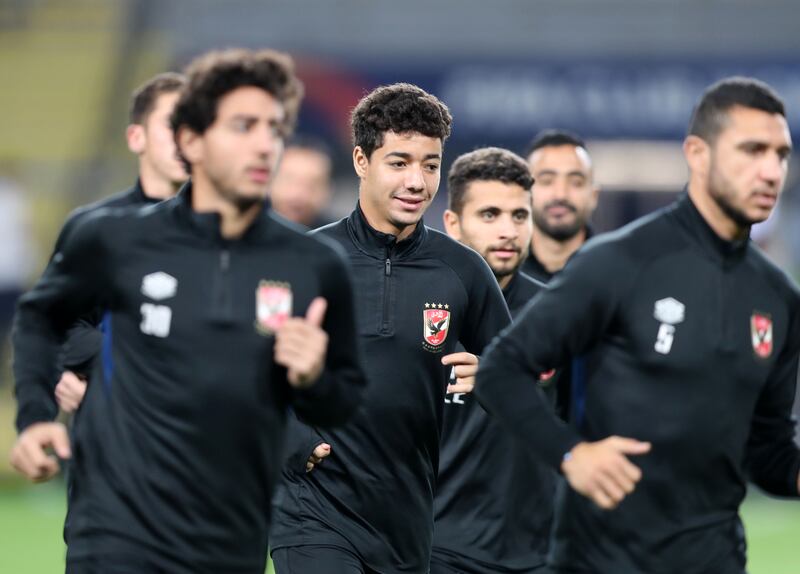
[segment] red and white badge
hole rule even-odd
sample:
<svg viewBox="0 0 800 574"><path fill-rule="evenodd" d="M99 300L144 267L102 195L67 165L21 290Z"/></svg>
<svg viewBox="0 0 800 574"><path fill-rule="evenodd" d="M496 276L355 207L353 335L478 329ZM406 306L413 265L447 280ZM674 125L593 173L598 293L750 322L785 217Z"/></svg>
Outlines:
<svg viewBox="0 0 800 574"><path fill-rule="evenodd" d="M271 335L282 326L291 315L293 299L290 283L261 280L256 290L256 328L260 334Z"/></svg>
<svg viewBox="0 0 800 574"><path fill-rule="evenodd" d="M449 305L441 304L425 303L426 309L423 310L424 341L423 346L430 351L436 351L446 340L450 324L450 316Z"/></svg>
<svg viewBox="0 0 800 574"><path fill-rule="evenodd" d="M770 316L764 313L754 312L751 317L751 337L754 351L759 358L767 358L771 355L773 348L773 325Z"/></svg>

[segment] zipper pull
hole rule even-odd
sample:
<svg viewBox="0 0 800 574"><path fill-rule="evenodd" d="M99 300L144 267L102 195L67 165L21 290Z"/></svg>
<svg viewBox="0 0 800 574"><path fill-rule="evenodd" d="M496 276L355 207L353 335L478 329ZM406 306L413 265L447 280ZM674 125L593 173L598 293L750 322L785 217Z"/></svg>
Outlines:
<svg viewBox="0 0 800 574"><path fill-rule="evenodd" d="M385 261L385 275L390 277L391 273L391 261L388 257Z"/></svg>
<svg viewBox="0 0 800 574"><path fill-rule="evenodd" d="M230 254L228 250L223 250L220 254L220 262L221 270L226 271L229 269Z"/></svg>

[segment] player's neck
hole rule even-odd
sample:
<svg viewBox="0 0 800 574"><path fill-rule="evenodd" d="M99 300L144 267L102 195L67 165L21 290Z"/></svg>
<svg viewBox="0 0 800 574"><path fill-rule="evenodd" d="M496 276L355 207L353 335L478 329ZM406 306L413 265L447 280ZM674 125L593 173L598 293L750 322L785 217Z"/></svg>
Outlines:
<svg viewBox="0 0 800 574"><path fill-rule="evenodd" d="M196 211L202 213L218 213L220 217L220 234L225 239L236 239L242 236L247 229L259 215L263 207L264 203L260 201L243 209L223 197L214 189L212 184L205 177L194 175L192 186L192 208Z"/></svg>
<svg viewBox="0 0 800 574"><path fill-rule="evenodd" d="M514 273L508 274L500 277L496 277L501 290L505 290L511 282L514 276L518 271L514 271Z"/></svg>
<svg viewBox="0 0 800 574"><path fill-rule="evenodd" d="M139 168L139 180L144 193L148 198L163 200L173 197L177 192L181 184L165 179L154 172L147 163L140 161Z"/></svg>
<svg viewBox="0 0 800 574"><path fill-rule="evenodd" d="M533 230L531 250L535 257L549 273L556 273L562 269L571 255L580 248L586 239L586 232L585 228L580 230L576 235L564 241L559 241L547 235L534 226Z"/></svg>
<svg viewBox="0 0 800 574"><path fill-rule="evenodd" d="M400 227L387 220L380 215L377 209L374 209L370 203L359 199L359 204L361 211L370 227L382 233L395 236L397 242L402 241L410 236L414 231L420 222Z"/></svg>
<svg viewBox="0 0 800 574"><path fill-rule="evenodd" d="M726 214L712 197L710 191L704 182L695 177L691 177L688 187L688 194L695 207L712 230L722 239L726 241L738 241L746 238L750 232L750 227L743 227L737 223Z"/></svg>

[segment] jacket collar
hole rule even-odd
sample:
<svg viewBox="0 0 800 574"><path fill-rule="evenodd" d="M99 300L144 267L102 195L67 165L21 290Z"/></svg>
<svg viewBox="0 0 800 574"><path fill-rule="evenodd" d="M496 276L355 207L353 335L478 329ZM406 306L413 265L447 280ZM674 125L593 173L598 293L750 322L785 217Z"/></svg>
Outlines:
<svg viewBox="0 0 800 574"><path fill-rule="evenodd" d="M150 204L159 203L163 199L151 197L146 194L141 183L141 181L138 177L135 184L131 189L131 194L134 200L139 204Z"/></svg>
<svg viewBox="0 0 800 574"><path fill-rule="evenodd" d="M722 263L739 261L746 252L750 242L749 236L743 240L733 241L727 241L718 236L703 217L689 197L687 191L674 203L673 214L681 225L702 249L708 255L714 260Z"/></svg>
<svg viewBox="0 0 800 574"><path fill-rule="evenodd" d="M225 244L237 241L246 241L250 239L269 224L269 203L266 199L260 212L245 232L242 237L236 240L224 239L221 234L221 215L216 212L196 212L192 206L192 195L193 187L190 179L179 191L172 201L177 214L180 220L195 232L198 236L203 237L217 243Z"/></svg>
<svg viewBox="0 0 800 574"><path fill-rule="evenodd" d="M424 241L428 232L422 220L417 223L416 227L410 236L398 243L396 235L386 234L376 230L369 225L358 203L356 208L346 220L348 232L358 248L369 256L381 259L391 258L396 259L403 259L413 254Z"/></svg>

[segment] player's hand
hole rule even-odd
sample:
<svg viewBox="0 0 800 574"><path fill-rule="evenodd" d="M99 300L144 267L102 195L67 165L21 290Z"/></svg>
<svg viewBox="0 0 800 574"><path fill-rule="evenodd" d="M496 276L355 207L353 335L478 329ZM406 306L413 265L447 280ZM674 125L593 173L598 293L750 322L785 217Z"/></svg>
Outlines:
<svg viewBox="0 0 800 574"><path fill-rule="evenodd" d="M70 443L66 427L62 423L52 422L34 423L25 429L19 436L11 451L10 462L17 471L33 482L40 482L48 480L59 472L59 465L56 456L47 452L50 448L59 458L66 459L71 457Z"/></svg>
<svg viewBox="0 0 800 574"><path fill-rule="evenodd" d="M652 444L628 438L613 436L597 442L583 442L576 445L561 465L561 469L573 489L592 500L602 509L613 509L629 494L633 492L642 475L640 468L629 461L626 455L640 455L649 452Z"/></svg>
<svg viewBox="0 0 800 574"><path fill-rule="evenodd" d="M327 307L327 301L321 297L316 297L309 306L304 318L294 317L289 319L277 330L274 351L275 362L287 368L289 384L297 388L305 388L311 386L320 376L324 366L328 343L328 335L321 327Z"/></svg>
<svg viewBox="0 0 800 574"><path fill-rule="evenodd" d="M470 393L474 389L475 383L475 377L478 370L479 360L477 356L467 352L457 352L442 357L441 362L445 365L452 365L456 383L448 385L446 393Z"/></svg>
<svg viewBox="0 0 800 574"><path fill-rule="evenodd" d="M330 445L326 443L322 443L316 447L313 452L309 457L306 463L306 473L310 472L328 456L330 455L331 451Z"/></svg>
<svg viewBox="0 0 800 574"><path fill-rule="evenodd" d="M58 404L62 411L68 413L72 413L76 411L80 405L86 392L87 384L85 379L70 371L64 371L58 383L55 388L55 396Z"/></svg>

